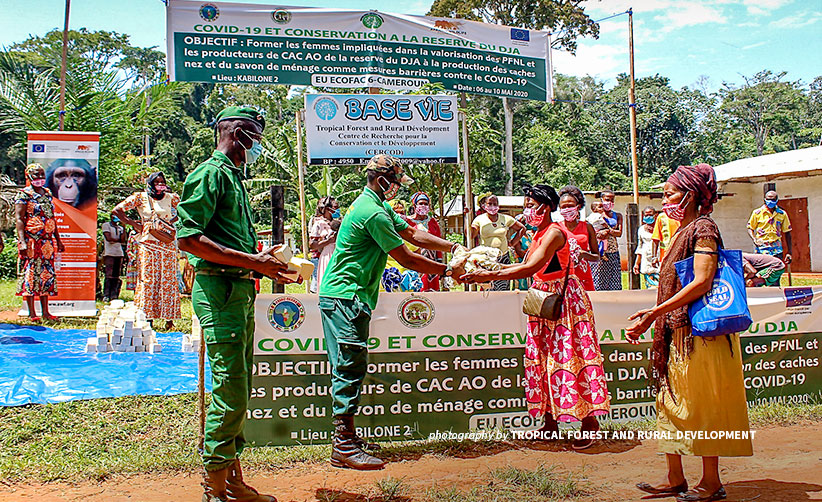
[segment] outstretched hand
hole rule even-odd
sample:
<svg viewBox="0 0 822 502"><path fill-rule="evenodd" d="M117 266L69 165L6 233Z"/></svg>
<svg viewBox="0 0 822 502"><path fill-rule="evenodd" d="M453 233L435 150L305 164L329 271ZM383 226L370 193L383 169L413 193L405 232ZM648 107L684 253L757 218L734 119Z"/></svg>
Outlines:
<svg viewBox="0 0 822 502"><path fill-rule="evenodd" d="M648 330L655 319L655 317L653 309L644 309L635 313L629 317L629 320L634 320L635 322L625 330L628 338L628 342L632 344L639 344L639 338Z"/></svg>
<svg viewBox="0 0 822 502"><path fill-rule="evenodd" d="M253 256L253 263L252 270L256 271L280 284L288 284L296 282L296 281L282 275L288 270L288 265L281 262L274 257L269 253L270 247Z"/></svg>

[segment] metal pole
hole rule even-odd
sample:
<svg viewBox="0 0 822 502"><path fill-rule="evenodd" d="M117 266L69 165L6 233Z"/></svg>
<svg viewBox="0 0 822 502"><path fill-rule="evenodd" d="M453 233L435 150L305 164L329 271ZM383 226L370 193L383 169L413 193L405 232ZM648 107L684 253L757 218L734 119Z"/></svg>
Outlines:
<svg viewBox="0 0 822 502"><path fill-rule="evenodd" d="M199 426L198 451L202 453L204 449L205 415L205 386L204 382L205 374L205 342L202 328L200 326L198 335L200 339L198 354L198 416Z"/></svg>
<svg viewBox="0 0 822 502"><path fill-rule="evenodd" d="M630 71L629 104L630 128L631 152L633 184L633 203L639 204L638 175L637 139L636 122L635 84L634 61L633 26L632 17L632 9L628 9L629 21L629 39Z"/></svg>
<svg viewBox="0 0 822 502"><path fill-rule="evenodd" d="M66 0L65 5L65 14L63 36L61 67L60 88L59 128L60 132L64 130L65 102L66 77L67 57L68 32L69 26L70 0Z"/></svg>
<svg viewBox="0 0 822 502"><path fill-rule="evenodd" d="M298 165L299 194L301 229L303 255L304 259L309 259L309 252L307 228L306 208L305 199L305 188L303 158L303 151L302 124L304 117L304 110L298 110L295 112L296 122L297 143ZM310 281L305 284L306 288L306 293L310 293Z"/></svg>

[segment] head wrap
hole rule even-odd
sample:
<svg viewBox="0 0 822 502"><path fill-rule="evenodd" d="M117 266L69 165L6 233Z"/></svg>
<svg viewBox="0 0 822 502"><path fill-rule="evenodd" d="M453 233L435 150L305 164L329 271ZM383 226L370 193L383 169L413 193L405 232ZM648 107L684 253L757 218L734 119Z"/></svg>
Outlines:
<svg viewBox="0 0 822 502"><path fill-rule="evenodd" d="M27 165L25 171L25 175L28 180L32 180L32 177L34 173L38 170L42 170L44 169L42 165L38 163L34 162L36 163L31 163Z"/></svg>
<svg viewBox="0 0 822 502"><path fill-rule="evenodd" d="M403 200L397 199L396 199L392 201L391 206L393 209L402 208L404 211L406 208L406 204Z"/></svg>
<svg viewBox="0 0 822 502"><path fill-rule="evenodd" d="M538 184L533 186L527 185L523 187L524 194L542 204L546 204L552 212L557 209L559 201L559 196L553 187L545 184Z"/></svg>
<svg viewBox="0 0 822 502"><path fill-rule="evenodd" d="M667 181L679 189L684 191L693 193L694 200L700 209L700 214L705 215L710 214L713 210L713 204L718 200L716 179L714 169L709 165L704 163L693 166L679 166L675 172L669 177Z"/></svg>
<svg viewBox="0 0 822 502"><path fill-rule="evenodd" d="M487 199L494 195L493 194L493 193L489 191L490 192L486 192L479 195L477 200L479 205L483 205Z"/></svg>
<svg viewBox="0 0 822 502"><path fill-rule="evenodd" d="M165 193L161 194L156 191L154 184L158 177L162 176L165 179L164 173L157 171L159 172L154 172L149 175L146 180L146 185L147 187L146 192L153 198L158 200L163 198L164 194Z"/></svg>
<svg viewBox="0 0 822 502"><path fill-rule="evenodd" d="M581 207L585 205L585 199L584 195L581 190L577 186L569 185L562 188L559 193L559 199L560 199L567 195L572 197L577 201L577 205Z"/></svg>
<svg viewBox="0 0 822 502"><path fill-rule="evenodd" d="M420 200L425 200L429 202L430 204L430 198L425 192L419 191L414 194L411 198L411 204L415 207Z"/></svg>

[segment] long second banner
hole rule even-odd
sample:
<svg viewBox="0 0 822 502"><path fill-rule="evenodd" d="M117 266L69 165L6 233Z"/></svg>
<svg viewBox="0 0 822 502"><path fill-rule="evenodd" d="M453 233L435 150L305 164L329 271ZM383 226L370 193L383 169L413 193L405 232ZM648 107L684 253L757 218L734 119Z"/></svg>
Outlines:
<svg viewBox="0 0 822 502"><path fill-rule="evenodd" d="M427 83L439 83L449 90L505 97L546 101L552 99L549 53L549 34L545 32L462 20L339 9L181 0L169 0L167 11L168 72L172 80L220 83L310 85L320 88L352 88L375 87L396 90L416 89Z"/></svg>
<svg viewBox="0 0 822 502"><path fill-rule="evenodd" d="M371 322L369 373L365 381L358 425L368 437L385 440L419 439L437 431L467 432L472 429L532 429L540 425L527 414L524 393L523 349L526 333L526 317L521 314L522 292L481 293L382 294ZM317 295L260 295L256 305L255 361L252 398L249 406L246 436L256 444L284 445L328 442L330 428L330 369L325 353ZM808 288L761 288L748 290L750 306L755 322L742 339L745 384L750 405L769 402L806 403L818 398L822 389L820 337L822 330L822 287ZM591 293L600 343L605 360L605 379L611 398L610 420L624 420L654 417L654 394L647 381L651 332L646 333L646 342L634 347L623 339L629 315L654 303L655 291Z"/></svg>

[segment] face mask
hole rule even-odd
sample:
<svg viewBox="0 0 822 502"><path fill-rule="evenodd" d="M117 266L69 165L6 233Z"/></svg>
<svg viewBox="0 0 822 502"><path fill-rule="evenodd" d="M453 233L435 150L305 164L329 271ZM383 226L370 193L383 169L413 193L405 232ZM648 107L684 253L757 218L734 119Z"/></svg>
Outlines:
<svg viewBox="0 0 822 502"><path fill-rule="evenodd" d="M422 216L426 216L429 212L430 210L430 206L421 205L417 205L419 206L416 206L415 211L418 215Z"/></svg>
<svg viewBox="0 0 822 502"><path fill-rule="evenodd" d="M41 179L37 179L31 180L31 185L38 188L45 186L46 180L43 178L39 178Z"/></svg>
<svg viewBox="0 0 822 502"><path fill-rule="evenodd" d="M775 209L778 204L778 200L772 200L766 199L765 202L766 207L770 209Z"/></svg>
<svg viewBox="0 0 822 502"><path fill-rule="evenodd" d="M537 208L525 208L523 212L527 224L534 227L537 227L543 223L545 215L543 214L539 214Z"/></svg>
<svg viewBox="0 0 822 502"><path fill-rule="evenodd" d="M667 204L663 205L663 210L668 217L674 220L679 221L683 221L685 213L685 209L688 205L690 201L686 195L679 204Z"/></svg>
<svg viewBox="0 0 822 502"><path fill-rule="evenodd" d="M384 177L382 178L378 178L378 183L383 192L385 200L392 200L397 194L399 192L400 184L388 182ZM389 184L386 189L383 185L382 180Z"/></svg>
<svg viewBox="0 0 822 502"><path fill-rule="evenodd" d="M644 216L643 219L643 223L648 224L652 224L656 221L655 220L654 216Z"/></svg>
<svg viewBox="0 0 822 502"><path fill-rule="evenodd" d="M484 207L486 212L490 215L494 215L498 214L499 210L499 206L497 205L485 205Z"/></svg>
<svg viewBox="0 0 822 502"><path fill-rule="evenodd" d="M560 214L561 214L565 221L573 221L578 219L579 215L579 209L576 207L568 207L560 210Z"/></svg>
<svg viewBox="0 0 822 502"><path fill-rule="evenodd" d="M341 212L339 208L332 211L332 218L335 219L339 219L341 216Z"/></svg>
<svg viewBox="0 0 822 502"><path fill-rule="evenodd" d="M159 193L163 193L167 191L167 185L163 184L156 184L154 188L155 188L155 191Z"/></svg>
<svg viewBox="0 0 822 502"><path fill-rule="evenodd" d="M607 212L612 210L614 206L614 202L610 201L602 201L602 210L606 211Z"/></svg>
<svg viewBox="0 0 822 502"><path fill-rule="evenodd" d="M261 143L257 140L253 139L246 131L241 130L246 137L252 140L252 146L249 148L245 148L241 141L240 144L245 150L246 160L245 164L248 166L253 164L259 157L263 153L263 149Z"/></svg>

